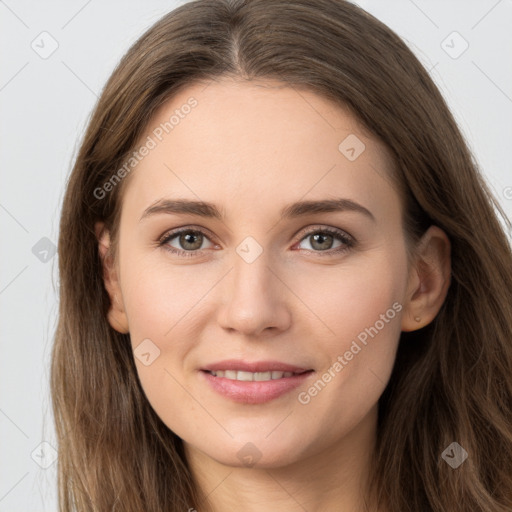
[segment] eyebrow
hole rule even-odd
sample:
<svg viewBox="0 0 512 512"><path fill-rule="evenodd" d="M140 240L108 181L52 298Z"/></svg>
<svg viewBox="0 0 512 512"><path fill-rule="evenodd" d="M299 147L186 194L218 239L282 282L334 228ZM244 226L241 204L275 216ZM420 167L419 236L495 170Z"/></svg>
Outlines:
<svg viewBox="0 0 512 512"><path fill-rule="evenodd" d="M352 200L343 198L332 199L309 201L299 201L286 206L281 210L280 214L283 219L289 219L312 214L349 211L362 213L373 221L376 220L373 214L366 208L360 204ZM218 208L215 204L208 202L183 199L160 199L147 208L141 216L140 221L150 216L157 214L188 214L208 218L212 218L221 220L225 217L224 211Z"/></svg>

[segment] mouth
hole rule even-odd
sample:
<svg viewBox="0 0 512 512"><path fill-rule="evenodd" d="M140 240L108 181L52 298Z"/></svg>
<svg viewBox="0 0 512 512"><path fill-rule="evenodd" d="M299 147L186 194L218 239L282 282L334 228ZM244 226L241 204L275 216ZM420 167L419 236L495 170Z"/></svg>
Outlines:
<svg viewBox="0 0 512 512"><path fill-rule="evenodd" d="M277 371L253 372L237 370L221 370L213 371L203 370L214 377L225 378L231 380L249 382L253 381L258 382L262 382L287 378L312 372L314 370L304 370L299 372L281 371Z"/></svg>
<svg viewBox="0 0 512 512"><path fill-rule="evenodd" d="M308 369L275 361L249 362L230 360L213 364L201 369L199 373L212 390L231 401L246 404L261 404L270 401L288 394L293 390L310 379L315 372L313 369Z"/></svg>

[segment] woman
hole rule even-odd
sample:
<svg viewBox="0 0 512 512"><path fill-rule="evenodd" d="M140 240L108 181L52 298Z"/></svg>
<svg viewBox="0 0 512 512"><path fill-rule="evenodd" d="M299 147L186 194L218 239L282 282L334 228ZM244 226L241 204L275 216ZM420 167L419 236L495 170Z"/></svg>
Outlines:
<svg viewBox="0 0 512 512"><path fill-rule="evenodd" d="M60 314L52 361L52 394L60 449L59 482L61 511L147 511L306 510L313 511L506 511L512 509L512 259L510 246L494 210L509 224L488 189L439 91L413 54L392 31L363 10L345 1L199 0L185 4L164 17L133 45L108 81L89 124L66 190L60 230Z"/></svg>

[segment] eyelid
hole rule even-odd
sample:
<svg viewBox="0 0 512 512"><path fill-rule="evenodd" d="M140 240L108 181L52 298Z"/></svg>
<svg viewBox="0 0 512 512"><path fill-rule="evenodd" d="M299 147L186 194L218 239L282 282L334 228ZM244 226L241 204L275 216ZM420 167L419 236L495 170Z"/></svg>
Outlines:
<svg viewBox="0 0 512 512"><path fill-rule="evenodd" d="M357 240L346 231L340 228L330 226L323 224L312 224L301 229L293 236L294 238L300 234L302 234L301 240L305 236L317 230L319 231L324 230L328 231L330 230L334 232L345 236L355 242ZM157 239L160 243L169 237L169 236L178 234L184 231L197 231L208 235L211 239L216 239L215 235L208 229L198 225L183 225L185 226L180 226L167 231Z"/></svg>
<svg viewBox="0 0 512 512"><path fill-rule="evenodd" d="M316 232L326 232L332 234L336 234L343 237L352 242L355 243L356 239L346 231L340 228L335 227L322 224L314 224L306 227L300 230L295 236L300 236L299 242L300 240L301 242L303 238Z"/></svg>
<svg viewBox="0 0 512 512"><path fill-rule="evenodd" d="M324 232L338 237L345 245L345 247L333 249L329 249L325 251L316 251L308 249L301 250L321 256L334 256L352 248L356 243L356 239L344 230L340 228L319 224L313 224L301 229L294 237L301 235L298 241L294 245L300 244L304 239L318 232ZM210 231L202 226L186 225L165 232L158 240L158 245L163 247L172 253L180 255L189 256L201 255L206 249L191 251L184 250L175 248L171 246L165 247L169 241L184 232L197 232L205 236L215 245L219 245L215 240L216 237L212 235Z"/></svg>
<svg viewBox="0 0 512 512"><path fill-rule="evenodd" d="M215 237L209 230L205 228L200 226L190 225L187 225L175 228L174 228L165 232L163 235L158 238L158 243L163 243L170 238L183 232L199 232L208 235L208 238L215 239Z"/></svg>

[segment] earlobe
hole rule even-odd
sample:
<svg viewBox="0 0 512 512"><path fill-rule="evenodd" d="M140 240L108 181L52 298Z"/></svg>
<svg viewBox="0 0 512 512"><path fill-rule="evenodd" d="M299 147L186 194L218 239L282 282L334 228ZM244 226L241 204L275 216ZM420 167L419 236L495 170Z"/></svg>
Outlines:
<svg viewBox="0 0 512 512"><path fill-rule="evenodd" d="M102 263L103 279L104 285L110 299L110 306L107 315L107 319L112 328L121 333L125 334L129 332L127 317L124 307L118 275L115 265L113 256L110 250L110 236L108 231L102 222L95 223L95 231L98 242L98 249L100 258Z"/></svg>
<svg viewBox="0 0 512 512"><path fill-rule="evenodd" d="M413 331L428 325L436 317L444 302L449 288L451 276L451 244L445 232L436 226L431 226L425 233L419 243L416 252L416 258L411 270L408 283L407 300L402 318L402 331Z"/></svg>

